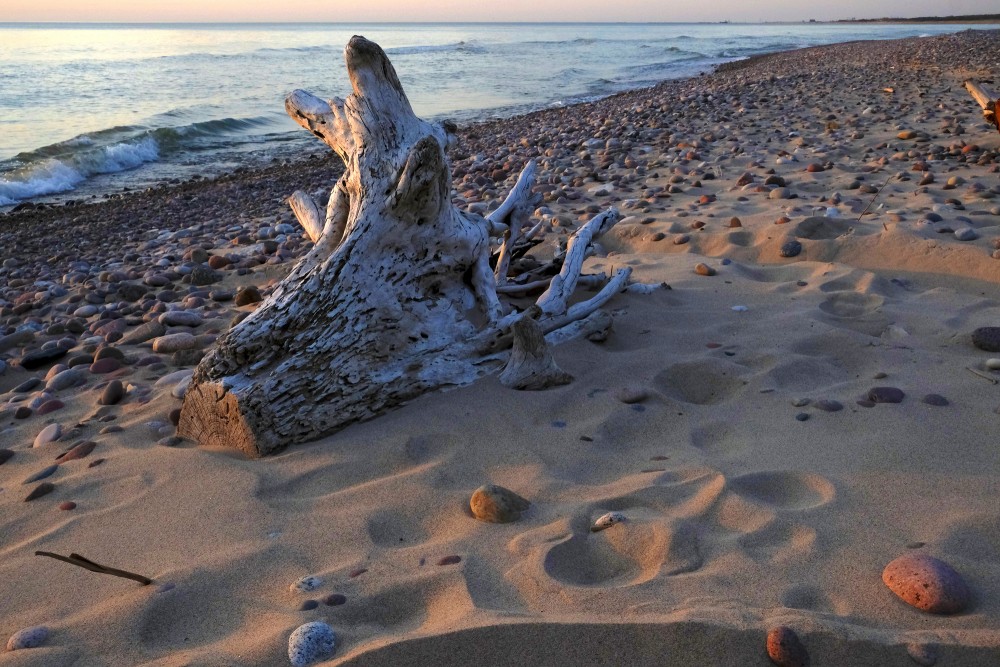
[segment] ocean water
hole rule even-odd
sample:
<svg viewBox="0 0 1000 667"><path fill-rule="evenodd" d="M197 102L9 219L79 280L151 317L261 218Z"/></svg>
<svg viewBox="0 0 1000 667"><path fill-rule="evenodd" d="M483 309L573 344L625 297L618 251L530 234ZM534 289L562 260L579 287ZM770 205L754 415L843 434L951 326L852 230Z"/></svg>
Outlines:
<svg viewBox="0 0 1000 667"><path fill-rule="evenodd" d="M977 26L947 25L811 24L150 24L0 24L0 208L28 200L62 200L96 196L196 174L213 175L242 166L258 166L302 152L323 152L328 150L284 115L284 94L299 87L322 97L345 96L350 90L341 50L354 33L378 42L390 56L417 114L427 118L452 118L460 123L588 100L710 70L717 64L767 52L860 39L884 39L952 32Z"/></svg>

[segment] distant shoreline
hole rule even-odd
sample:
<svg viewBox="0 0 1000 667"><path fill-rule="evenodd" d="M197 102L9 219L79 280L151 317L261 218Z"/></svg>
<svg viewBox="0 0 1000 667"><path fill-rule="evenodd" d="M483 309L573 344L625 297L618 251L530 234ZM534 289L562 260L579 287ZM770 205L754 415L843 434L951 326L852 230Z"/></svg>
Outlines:
<svg viewBox="0 0 1000 667"><path fill-rule="evenodd" d="M983 15L962 15L958 16L899 18L892 18L888 17L871 19L844 19L835 21L831 23L873 23L896 24L902 23L907 24L948 24L952 23L961 24L1000 24L1000 14L985 14Z"/></svg>

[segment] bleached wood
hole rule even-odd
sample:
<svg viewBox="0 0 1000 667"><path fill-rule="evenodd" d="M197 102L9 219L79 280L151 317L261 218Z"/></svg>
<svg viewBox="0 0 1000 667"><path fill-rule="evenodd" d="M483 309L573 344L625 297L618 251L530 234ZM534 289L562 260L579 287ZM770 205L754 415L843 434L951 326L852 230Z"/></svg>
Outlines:
<svg viewBox="0 0 1000 667"><path fill-rule="evenodd" d="M547 315L566 311L568 300L576 288L576 282L580 275L584 261L592 250L593 242L614 226L620 218L619 210L612 208L595 216L572 235L567 245L566 256L560 273L553 277L550 287L539 298L536 303Z"/></svg>
<svg viewBox="0 0 1000 667"><path fill-rule="evenodd" d="M513 338L513 349L508 361L499 378L505 386L521 390L540 390L569 383L573 379L571 375L563 371L557 366L541 329L533 318L540 313L539 309L533 308L531 313L515 322L512 328Z"/></svg>
<svg viewBox="0 0 1000 667"><path fill-rule="evenodd" d="M524 237L539 233L540 223L525 235L533 199L534 163L527 164L512 192L491 219L461 212L451 204L451 175L445 150L455 139L453 125L423 121L414 114L393 67L379 46L361 37L352 38L344 52L353 91L347 98L324 101L304 91L293 91L285 101L289 115L320 138L344 160L346 171L331 191L320 231L319 206L303 192L289 198L294 212L315 245L253 313L222 336L197 367L185 397L177 432L206 444L235 447L255 457L331 433L355 421L370 419L425 392L465 384L501 368L516 337L510 328L518 324L520 367L544 360L545 337L560 341L607 324L595 311L625 285L630 270L619 271L593 298L570 307L568 303L590 244L619 218L615 210L598 216L575 234L565 255L554 260L561 266L558 284L536 322L502 304L497 293L498 274L491 266L490 233L516 228L508 256L525 250ZM597 287L604 282L586 277L583 282Z"/></svg>
<svg viewBox="0 0 1000 667"><path fill-rule="evenodd" d="M966 89L979 105L982 109L985 120L997 127L1000 132L1000 109L997 108L1000 103L1000 98L997 93L975 80L969 79L964 84Z"/></svg>

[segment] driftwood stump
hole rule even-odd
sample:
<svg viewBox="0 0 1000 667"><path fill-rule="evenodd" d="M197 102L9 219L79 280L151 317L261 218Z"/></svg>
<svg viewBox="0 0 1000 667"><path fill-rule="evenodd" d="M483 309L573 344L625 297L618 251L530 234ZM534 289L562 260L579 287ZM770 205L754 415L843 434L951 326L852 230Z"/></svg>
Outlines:
<svg viewBox="0 0 1000 667"><path fill-rule="evenodd" d="M315 246L252 314L224 335L198 366L184 400L178 433L208 445L236 447L254 457L323 436L356 421L369 419L425 392L465 384L502 367L514 342L513 325L528 316L535 320L527 330L547 335L549 344L607 329L610 318L598 308L627 285L630 269L622 269L613 276L582 276L584 283L601 289L589 299L570 305L586 256L593 251L593 242L620 218L615 209L600 214L579 229L550 265L528 275L508 277L511 260L535 243L541 224L531 225L535 164L528 163L508 198L487 218L458 210L451 202L451 174L445 150L454 139L454 126L427 122L417 118L383 49L362 37L353 37L344 51L353 91L346 99L323 100L296 90L286 98L287 113L335 151L345 161L345 172L333 188L324 214L307 194L297 191L289 200L294 212ZM520 312L501 301L500 295L524 293L546 289L529 312ZM546 357L535 337L531 354L516 354L512 366ZM490 236L504 238L494 255ZM554 381L565 381L565 375L553 372ZM514 367L507 375L524 378Z"/></svg>

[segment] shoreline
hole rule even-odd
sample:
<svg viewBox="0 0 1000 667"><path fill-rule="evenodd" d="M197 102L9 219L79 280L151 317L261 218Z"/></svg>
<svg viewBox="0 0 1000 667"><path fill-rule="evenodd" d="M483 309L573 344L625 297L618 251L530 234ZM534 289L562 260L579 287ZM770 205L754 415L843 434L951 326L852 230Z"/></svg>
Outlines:
<svg viewBox="0 0 1000 667"><path fill-rule="evenodd" d="M615 330L604 344L577 340L555 350L560 365L577 378L564 388L530 394L505 390L493 379L421 398L396 411L261 462L171 439L181 384L219 334L251 312L310 246L283 200L294 190L327 191L339 174L336 157L317 142L314 158L74 207L49 207L0 216L0 246L13 249L0 267L0 447L14 453L0 468L0 531L9 536L0 568L0 636L37 624L51 628L49 643L7 657L31 665L283 664L289 633L303 622L325 619L337 631L338 649L328 664L397 664L400 656L448 657L491 647L488 667L563 657L636 654L636 664L767 664L764 635L775 625L793 626L817 664L904 665L931 654L939 665L988 665L1000 658L999 468L992 443L1000 379L968 337L979 326L999 326L1000 244L1000 140L960 84L965 77L1000 76L978 60L1000 46L1000 31L972 31L927 38L845 43L774 53L719 66L714 73L623 92L595 101L464 126L452 157L453 196L463 208L484 214L502 198L529 157L539 161L537 217L546 222L541 258L581 222L612 205L625 215L587 264L593 273L629 264L638 282L671 287L615 298ZM905 553L930 553L954 565L973 591L967 612L930 616L897 599L879 578L886 563ZM533 503L523 519L507 525L477 523L466 511L469 494L483 482L507 485ZM50 495L25 503L22 482L76 440L97 443L92 457L58 467ZM143 588L32 556L35 549L78 554L155 579ZM78 369L80 385L15 390L33 377L47 383L54 363ZM191 334L191 349L155 351L152 331ZM876 405L865 397L884 385L906 392L902 403ZM606 511L623 511L629 521L597 534L588 529ZM34 370L23 363L42 348L65 354ZM113 380L124 383L120 403L97 405ZM322 579L315 593L288 590L304 574ZM59 423L65 436L33 446L48 423ZM716 277L695 274L698 262L714 267ZM617 398L626 387L642 400ZM116 362L97 364L106 348Z"/></svg>

